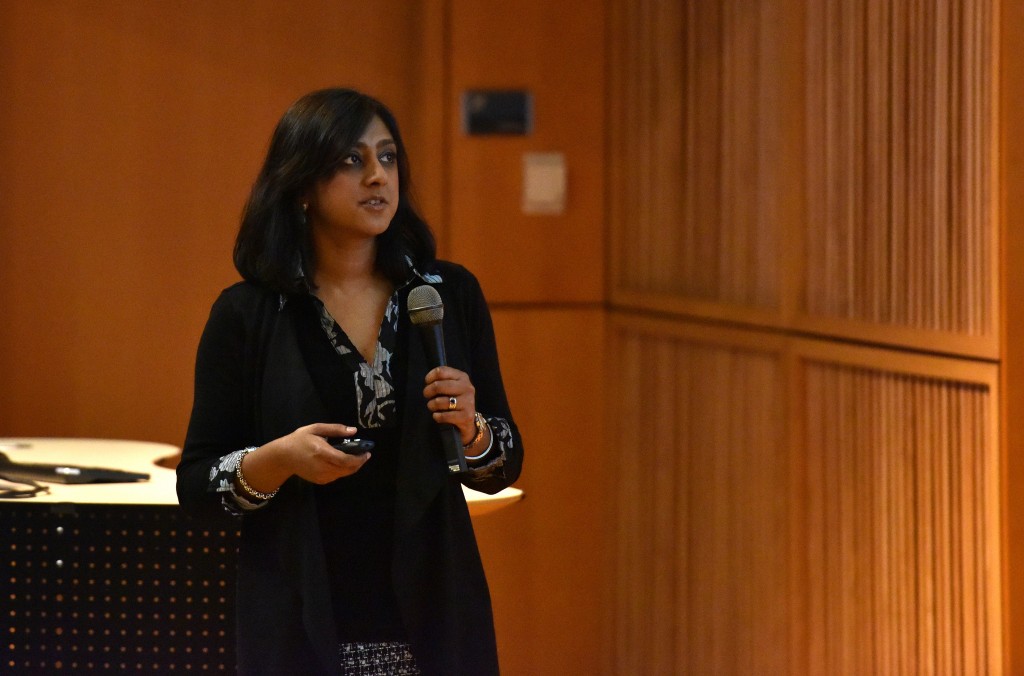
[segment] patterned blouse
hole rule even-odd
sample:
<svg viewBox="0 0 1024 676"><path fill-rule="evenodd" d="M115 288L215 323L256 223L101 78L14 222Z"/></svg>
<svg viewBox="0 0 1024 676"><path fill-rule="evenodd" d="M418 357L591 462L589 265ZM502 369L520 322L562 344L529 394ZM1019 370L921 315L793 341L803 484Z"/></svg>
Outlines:
<svg viewBox="0 0 1024 676"><path fill-rule="evenodd" d="M320 313L320 323L332 345L352 373L358 411L355 426L363 428L385 428L397 426L395 382L391 367L392 358L397 343L399 319L399 291L418 280L433 284L442 283L442 278L435 274L422 274L411 267L412 276L390 296L379 332L372 365L366 361L322 302L313 296ZM269 500L258 500L235 488L235 474L246 449L239 449L222 457L217 465L211 470L210 483L212 489L222 494L222 504L230 514L239 515L266 505ZM482 465L470 468L463 480L471 487L475 481L483 481L504 464L507 450L512 448L513 440L510 426L506 418L483 415L491 431L492 442ZM282 307L286 299L282 296Z"/></svg>

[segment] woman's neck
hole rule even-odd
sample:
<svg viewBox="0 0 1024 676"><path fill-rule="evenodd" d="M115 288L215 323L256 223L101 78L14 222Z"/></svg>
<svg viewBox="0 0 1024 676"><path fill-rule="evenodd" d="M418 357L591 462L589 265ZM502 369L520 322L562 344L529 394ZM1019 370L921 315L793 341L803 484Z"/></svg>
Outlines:
<svg viewBox="0 0 1024 676"><path fill-rule="evenodd" d="M316 264L315 283L317 287L329 286L342 287L353 284L361 285L380 276L376 268L376 241L371 239L344 245L317 237L314 242L316 253Z"/></svg>

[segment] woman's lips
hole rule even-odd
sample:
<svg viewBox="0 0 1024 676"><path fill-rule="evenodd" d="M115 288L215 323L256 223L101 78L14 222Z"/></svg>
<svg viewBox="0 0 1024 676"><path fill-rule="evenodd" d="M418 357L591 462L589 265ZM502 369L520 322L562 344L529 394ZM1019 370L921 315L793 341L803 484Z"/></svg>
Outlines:
<svg viewBox="0 0 1024 676"><path fill-rule="evenodd" d="M380 210L385 208L388 204L387 200L382 197L374 197L360 202L360 205L371 210Z"/></svg>

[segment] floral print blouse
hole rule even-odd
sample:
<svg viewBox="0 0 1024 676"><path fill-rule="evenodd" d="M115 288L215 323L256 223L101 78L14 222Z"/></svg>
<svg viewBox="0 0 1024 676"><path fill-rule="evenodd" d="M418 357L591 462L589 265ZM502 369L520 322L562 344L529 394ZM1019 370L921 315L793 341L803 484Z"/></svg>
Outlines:
<svg viewBox="0 0 1024 676"><path fill-rule="evenodd" d="M394 375L391 370L392 358L397 343L399 319L399 292L417 279L431 284L442 283L441 276L434 274L422 274L411 267L412 275L407 282L395 290L388 301L378 336L373 362L367 362L358 351L322 302L314 296L314 300L319 310L321 326L330 342L352 373L357 405L357 428L383 428L397 426L397 406ZM239 449L222 457L217 465L212 468L210 478L211 488L222 495L222 504L229 513L237 515L265 506L270 500L257 500L243 491L236 490L235 475L246 449ZM491 430L492 444L485 456L487 460L484 464L470 469L465 482L472 487L472 483L486 478L504 464L507 450L512 448L513 440L510 425L506 419L482 413Z"/></svg>

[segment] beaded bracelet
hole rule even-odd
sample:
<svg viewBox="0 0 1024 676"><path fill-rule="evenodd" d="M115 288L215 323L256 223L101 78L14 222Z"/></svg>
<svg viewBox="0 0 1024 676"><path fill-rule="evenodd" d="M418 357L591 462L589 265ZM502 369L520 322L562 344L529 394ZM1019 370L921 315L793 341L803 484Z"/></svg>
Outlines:
<svg viewBox="0 0 1024 676"><path fill-rule="evenodd" d="M260 500L268 500L274 497L280 489L276 489L269 493L260 492L256 490L248 484L243 475L242 470L242 462L245 456L253 451L257 450L257 447L248 447L243 449L239 457L236 472L236 477L243 490L253 497Z"/></svg>

